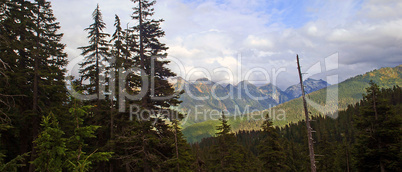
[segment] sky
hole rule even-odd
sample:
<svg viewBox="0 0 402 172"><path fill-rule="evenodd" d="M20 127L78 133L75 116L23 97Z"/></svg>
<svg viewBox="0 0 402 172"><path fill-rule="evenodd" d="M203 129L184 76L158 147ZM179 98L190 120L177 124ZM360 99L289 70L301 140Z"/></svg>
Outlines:
<svg viewBox="0 0 402 172"><path fill-rule="evenodd" d="M154 18L166 20L160 25L167 35L159 40L168 46L168 59L172 61L169 67L180 76L189 81L205 77L222 84L228 83L235 84L243 80L259 85L272 83L282 89L299 82L296 61L296 53L299 57L305 79L309 77L325 80L331 84L335 84L356 75L384 67L394 67L402 63L402 1L394 0L262 0L158 0L154 7L155 13ZM91 14L99 3L109 35L114 33L114 18L116 14L120 17L123 28L138 24L138 21L131 20L132 8L135 4L128 0L51 0L54 12L61 26L60 32L65 33L62 41L66 46L65 51L68 55L70 63L68 67L71 75L77 75L79 68L77 64L83 59L77 47L88 45L87 32L83 30L93 23Z"/></svg>

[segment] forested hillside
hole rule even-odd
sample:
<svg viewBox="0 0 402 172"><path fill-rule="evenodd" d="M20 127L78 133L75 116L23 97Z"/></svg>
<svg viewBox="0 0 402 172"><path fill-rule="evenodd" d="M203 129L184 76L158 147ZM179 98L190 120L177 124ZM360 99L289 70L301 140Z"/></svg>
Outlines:
<svg viewBox="0 0 402 172"><path fill-rule="evenodd" d="M402 64L393 68L383 68L365 73L365 74L356 76L346 80L336 85L333 85L323 89L308 94L308 98L324 107L319 111L310 105L309 109L313 116L328 115L335 117L338 115L336 114L331 114L335 111L345 109L348 105L356 103L361 99L366 87L368 87L371 79L382 88L390 88L396 85L402 85ZM232 129L235 132L242 130L260 130L263 120L259 120L264 116L263 114L271 113L273 117L273 124L276 126L282 127L290 123L294 123L304 119L302 102L301 98L298 98L279 105L260 113L254 113L257 115L245 114L235 117L229 117L229 123L233 124ZM191 125L185 128L183 132L189 142L195 142L207 136L214 136L214 133L211 128L217 124L217 120L213 121L208 121ZM328 102L325 100L331 100Z"/></svg>
<svg viewBox="0 0 402 172"><path fill-rule="evenodd" d="M316 157L316 161L317 171L378 171L382 168L387 171L400 171L401 167L402 157L400 144L402 133L401 129L402 125L402 116L400 112L402 109L402 89L397 86L391 88L379 90L376 85L371 85L364 99L357 103L349 106L344 110L338 112L339 117L335 119L324 116L313 116L312 127L315 131L313 137L315 142L314 146ZM215 137L204 138L200 143L192 144L192 148L196 155L196 158L205 163L198 168L210 169L218 164L214 161L211 161L214 156L216 147L223 147L222 144L232 143L241 146L240 150L245 150L246 153L232 154L225 154L232 159L247 157L249 158L243 160L247 162L252 161L253 167L241 168L242 170L259 169L263 171L310 171L310 166L308 158L307 135L306 125L304 121L301 121L280 127L274 127L270 121L265 121L262 126L263 130L239 131L232 138L236 141L223 141L220 133ZM220 169L230 169L238 164L226 164L216 167ZM378 115L376 118L372 102L375 102ZM224 162L226 157L222 157L220 162ZM218 126L223 126L222 122L218 122ZM374 100L372 94L376 95Z"/></svg>

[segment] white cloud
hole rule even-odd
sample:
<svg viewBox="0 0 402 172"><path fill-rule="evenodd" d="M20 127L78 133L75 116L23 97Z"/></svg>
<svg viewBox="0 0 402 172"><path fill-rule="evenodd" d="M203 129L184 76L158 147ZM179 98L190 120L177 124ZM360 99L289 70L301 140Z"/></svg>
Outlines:
<svg viewBox="0 0 402 172"><path fill-rule="evenodd" d="M368 0L368 2L364 4L358 14L359 15L358 17L362 18L365 20L371 20L371 22L375 22L383 20L391 20L400 19L402 15L402 6L402 2L399 0Z"/></svg>
<svg viewBox="0 0 402 172"><path fill-rule="evenodd" d="M402 2L395 0L371 0L365 1L343 0L315 1L311 0L297 2L293 1L239 0L209 0L186 2L179 0L159 0L155 7L155 17L165 19L162 28L166 31L166 35L162 40L170 48L168 52L170 56L180 60L187 72L194 68L200 68L208 70L212 75L215 68L224 67L233 70L237 78L237 71L236 66L240 65L245 72L251 69L260 67L271 73L272 69L286 68L286 72L280 74L277 83L282 89L297 82L297 70L295 66L295 56L297 52L302 59L302 66L310 66L339 51L339 66L338 73L341 81L352 76L377 68L387 66L395 66L402 63L402 36L400 32L402 25ZM68 1L57 0L52 2L56 16L63 26L61 31L65 33L63 40L67 45L66 51L71 58L81 54L75 47L87 45L86 33L82 30L92 23L91 14L96 6L96 0L80 1L76 0ZM124 25L129 22L131 26L136 23L129 18L132 12L132 2L128 0L109 1L105 0L98 1L110 34L113 32L114 13L118 13ZM226 77L218 73L214 78L218 80ZM179 67L172 65L172 71L179 71ZM242 57L241 61L237 60L238 54Z"/></svg>
<svg viewBox="0 0 402 172"><path fill-rule="evenodd" d="M273 49L274 47L274 46L273 42L267 39L266 39L252 35L250 35L246 38L245 42L245 46L252 48L263 49Z"/></svg>

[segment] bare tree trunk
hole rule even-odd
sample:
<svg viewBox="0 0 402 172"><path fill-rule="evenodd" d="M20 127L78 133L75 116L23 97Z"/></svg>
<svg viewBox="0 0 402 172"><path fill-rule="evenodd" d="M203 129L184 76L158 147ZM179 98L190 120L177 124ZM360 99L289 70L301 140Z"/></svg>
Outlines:
<svg viewBox="0 0 402 172"><path fill-rule="evenodd" d="M96 77L95 84L95 89L97 97L97 106L96 110L99 114L100 104L100 95L99 90L100 92L99 86L100 88L99 82L100 78L99 80L100 75L99 64L99 57L98 44L96 41L95 50L96 66L95 72ZM99 36L99 33L98 34Z"/></svg>
<svg viewBox="0 0 402 172"><path fill-rule="evenodd" d="M346 161L347 165L347 172L351 171L350 170L349 163L349 152L347 147L346 150L346 156L347 160L346 158L347 163Z"/></svg>
<svg viewBox="0 0 402 172"><path fill-rule="evenodd" d="M33 103L32 110L34 114L32 121L32 126L33 124L32 130L33 139L34 141L38 134L38 127L39 123L37 117L38 119L38 88L39 80L38 82L39 76L39 63L40 59L39 46L40 46L39 39L41 34L40 33L40 17L41 1L38 1L37 21L36 25L38 30L36 33L36 50L34 54L34 71L33 92ZM31 161L35 160L36 152L35 147L35 143L32 143L31 157ZM35 169L34 164L31 163L29 167L29 172L33 172Z"/></svg>
<svg viewBox="0 0 402 172"><path fill-rule="evenodd" d="M175 145L176 151L177 165L176 163L177 167L177 171L179 172L180 171L179 160L179 154L178 143L177 132L178 126L178 122L176 119L174 123L175 127L175 134L174 132L175 136Z"/></svg>
<svg viewBox="0 0 402 172"><path fill-rule="evenodd" d="M148 75L145 66L144 48L143 32L144 28L143 29L142 6L142 0L139 0L139 14L138 12L139 18L139 39L140 57L140 67L143 71L144 73L141 72L141 75ZM145 96L142 97L142 104L143 108L147 109L149 99L148 88L147 88ZM149 117L147 116L143 118L146 119Z"/></svg>
<svg viewBox="0 0 402 172"><path fill-rule="evenodd" d="M301 70L299 60L298 54L297 56L297 61L299 76L301 88L302 93L303 103L305 113L306 123L307 128L308 140L309 154L310 158L311 170L312 172L316 172L314 148L313 146L312 129L310 125L309 113L308 111L307 104L305 99L305 95L303 83Z"/></svg>
<svg viewBox="0 0 402 172"><path fill-rule="evenodd" d="M372 99L373 97L373 108L375 115L375 119L377 122L378 118L378 114L376 106L376 91L374 88L372 93L373 95ZM382 160L382 156L380 156L380 168L381 172L385 172L384 164L383 164ZM381 138L378 138L378 148L380 152L382 148L382 143ZM375 130L374 126L373 129ZM372 131L375 132L377 131Z"/></svg>

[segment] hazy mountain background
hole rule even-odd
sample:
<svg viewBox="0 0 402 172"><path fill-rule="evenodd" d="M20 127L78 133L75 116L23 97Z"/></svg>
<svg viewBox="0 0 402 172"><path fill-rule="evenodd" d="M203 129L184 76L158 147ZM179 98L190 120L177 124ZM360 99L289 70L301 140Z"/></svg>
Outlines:
<svg viewBox="0 0 402 172"><path fill-rule="evenodd" d="M401 86L402 84L402 64L393 68L388 67L375 70L348 79L336 85L332 85L320 90L311 92L308 96L309 99L321 105L328 105L319 111L310 106L309 109L312 115L326 115L321 113L323 111L329 113L339 110L344 109L349 105L359 101L369 85L369 81L372 80L380 86L380 88L389 88L396 85ZM266 111L273 113L282 110L286 113L286 120L274 120L273 123L277 126L284 126L290 123L297 122L304 119L303 107L301 98L297 98L278 105ZM213 136L216 131L216 127L220 122L217 120L210 120L190 125L183 129L183 133L189 142L194 142L199 141L203 138ZM232 116L228 119L234 132L241 130L260 130L260 127L263 121L259 120L260 116L253 116L248 115L236 116ZM290 92L290 99L292 99L292 95L298 96L297 86L291 86L281 95L285 95L289 97ZM313 87L321 84L317 84L318 80L308 79L303 83L306 83L306 90L315 90L309 88L309 86ZM327 95L327 93L334 92L334 89L338 89L338 100L337 102L330 102L336 100L331 98L331 96L337 96L332 94ZM329 102L326 102L329 96ZM261 90L262 86L258 89Z"/></svg>
<svg viewBox="0 0 402 172"><path fill-rule="evenodd" d="M269 84L258 87L247 81L242 81L235 85L229 84L224 86L204 78L199 79L194 82L187 81L180 77L175 79L174 86L176 90L184 89L185 93L180 98L183 102L177 108L188 116L183 123L183 128L195 123L205 121L211 119L210 114L215 113L217 114L215 119L219 118L220 112L225 109L229 114L226 115L230 116L239 115L253 111L261 111L278 105L301 96L300 84L293 85L289 87L284 91L272 84ZM329 85L326 81L309 78L303 82L307 93L313 92L326 87Z"/></svg>

